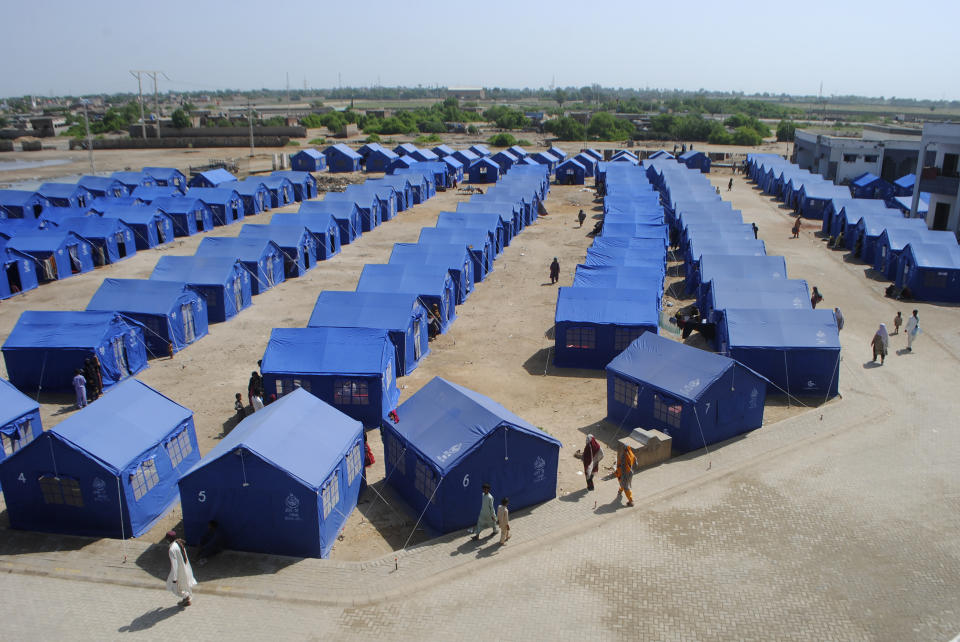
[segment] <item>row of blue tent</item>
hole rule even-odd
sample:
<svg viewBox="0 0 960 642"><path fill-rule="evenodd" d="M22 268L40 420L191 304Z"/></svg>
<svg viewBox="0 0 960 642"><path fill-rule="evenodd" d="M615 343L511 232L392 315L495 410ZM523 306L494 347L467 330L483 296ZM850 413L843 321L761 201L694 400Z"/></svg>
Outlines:
<svg viewBox="0 0 960 642"><path fill-rule="evenodd" d="M896 181L896 207L891 207L890 199L852 197L849 193L829 199L820 210L822 220L821 231L833 247L844 247L901 290L906 290L911 298L918 300L960 302L960 247L953 232L929 230L924 218L908 218L913 184L912 175ZM748 175L769 193L779 196L788 193L789 187L778 188L786 176L800 170L777 155L748 155ZM788 179L784 185L789 185L792 179Z"/></svg>
<svg viewBox="0 0 960 642"><path fill-rule="evenodd" d="M648 170L654 183L662 186L670 227L685 262L686 288L695 296L702 320L715 325L715 349L766 378L778 392L794 396L817 395L832 397L838 393L840 342L833 310L812 309L806 282L788 279L786 262L782 256L769 256L762 241L757 239L752 225L743 222L741 213L730 206L703 176L676 165L652 161Z"/></svg>

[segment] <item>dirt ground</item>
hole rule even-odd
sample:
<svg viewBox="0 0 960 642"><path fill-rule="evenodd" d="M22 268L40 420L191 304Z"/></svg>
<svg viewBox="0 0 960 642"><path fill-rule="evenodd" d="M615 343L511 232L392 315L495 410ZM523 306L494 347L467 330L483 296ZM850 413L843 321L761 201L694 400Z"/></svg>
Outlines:
<svg viewBox="0 0 960 642"><path fill-rule="evenodd" d="M554 368L552 364L552 333L557 287L549 285L548 265L555 255L561 264L560 286L571 284L576 263L581 262L592 240L586 235L601 210L590 186L553 186L545 205L549 213L524 230L495 262L494 270L457 311L457 319L448 333L430 343L431 353L411 375L400 379L401 403L436 375L487 395L563 441L557 490L561 496L582 486L581 464L573 455L589 432L612 447L618 428L602 421L606 413L605 377L601 371ZM435 223L438 212L455 209L457 201L469 198L449 191L407 211L343 249L340 255L254 299L254 305L231 321L210 326L210 334L173 358L154 359L138 378L194 412L201 453L205 453L234 426L233 395L244 391L251 371L262 355L272 327L305 327L317 296L324 289L354 289L364 264L387 262L394 242L416 242L421 228ZM412 533L416 515L383 485L383 451L377 430L368 435L378 462L367 472L371 487L361 499L332 554L333 559L365 560L428 538L422 529ZM812 222L800 241L790 241L788 214L737 175L732 192L726 191L729 169L708 175L743 213L745 222L756 221L770 254L786 255L790 276L820 285L829 305L841 297L830 290L829 269L846 269L844 263L819 261L819 254L827 251L812 234ZM5 339L23 310L83 309L104 278L147 278L161 254L191 255L203 234L138 254L131 259L40 288L0 304L0 340ZM182 168L208 158L227 158L231 150L164 150L156 152L97 152L98 169L166 165ZM28 158L76 156L74 164L0 173L0 182L37 177L47 180L85 171L86 153L43 151ZM73 412L69 397L42 397L41 412L47 429ZM768 399L764 427L800 410L795 404ZM182 519L178 505L144 537L156 542ZM269 169L272 153L264 151L251 168ZM248 219L253 223L267 223L275 211L296 211L295 205ZM210 235L235 236L239 225L216 228ZM591 215L581 230L574 217L581 207ZM563 144L565 151L578 152L580 144ZM849 325L855 313L845 310ZM785 151L782 145L764 151Z"/></svg>

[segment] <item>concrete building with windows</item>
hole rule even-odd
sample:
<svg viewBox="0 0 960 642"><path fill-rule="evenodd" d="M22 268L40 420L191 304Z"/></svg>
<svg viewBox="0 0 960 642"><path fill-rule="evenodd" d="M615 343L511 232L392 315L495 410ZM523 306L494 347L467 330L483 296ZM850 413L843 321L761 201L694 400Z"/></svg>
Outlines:
<svg viewBox="0 0 960 642"><path fill-rule="evenodd" d="M948 230L960 235L960 123L924 123L921 144L923 152L923 161L916 164L916 181L919 185L919 189L915 189L911 207L911 217L923 216L918 213L921 203L920 193L928 194L928 211L926 215L927 226L934 230Z"/></svg>
<svg viewBox="0 0 960 642"><path fill-rule="evenodd" d="M902 176L914 172L920 145L920 131L912 128L865 125L861 138L832 135L814 130L796 130L792 160L801 168L821 175L838 184L847 184L865 173L872 173L891 183Z"/></svg>

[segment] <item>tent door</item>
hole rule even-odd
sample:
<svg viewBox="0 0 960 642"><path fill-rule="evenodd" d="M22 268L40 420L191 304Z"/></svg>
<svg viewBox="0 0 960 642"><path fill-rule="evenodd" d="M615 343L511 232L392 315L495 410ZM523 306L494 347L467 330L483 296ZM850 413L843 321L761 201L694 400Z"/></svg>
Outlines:
<svg viewBox="0 0 960 642"><path fill-rule="evenodd" d="M267 282L269 287L273 287L275 285L274 270L275 258L272 254L267 257L267 265L266 274Z"/></svg>
<svg viewBox="0 0 960 642"><path fill-rule="evenodd" d="M304 244L302 248L303 263L303 267L304 271L309 270L310 268L310 243L309 241Z"/></svg>
<svg viewBox="0 0 960 642"><path fill-rule="evenodd" d="M123 335L113 337L111 343L115 359L120 376L119 378L123 379L130 376L124 343Z"/></svg>
<svg viewBox="0 0 960 642"><path fill-rule="evenodd" d="M71 272L75 274L82 272L82 266L80 262L78 250L78 246L74 244L67 246L71 267Z"/></svg>
<svg viewBox="0 0 960 642"><path fill-rule="evenodd" d="M98 267L103 266L107 264L105 248L95 244L94 249L94 255L95 266Z"/></svg>
<svg viewBox="0 0 960 642"><path fill-rule="evenodd" d="M42 260L40 264L43 272L44 281L52 281L59 278L58 270L55 257L52 255Z"/></svg>
<svg viewBox="0 0 960 642"><path fill-rule="evenodd" d="M418 317L414 322L413 330L414 334L414 356L415 360L420 360L422 352L421 341L421 321Z"/></svg>
<svg viewBox="0 0 960 642"><path fill-rule="evenodd" d="M189 304L181 304L181 316L183 324L185 341L188 344L194 341L196 337L195 320L193 314L192 306Z"/></svg>
<svg viewBox="0 0 960 642"><path fill-rule="evenodd" d="M194 210L194 215L196 226L197 231L207 231L204 226L203 220L202 209Z"/></svg>
<svg viewBox="0 0 960 642"><path fill-rule="evenodd" d="M242 282L239 277L234 279L233 284L234 296L237 313L243 308L242 287Z"/></svg>
<svg viewBox="0 0 960 642"><path fill-rule="evenodd" d="M239 208L237 203L232 203L231 208L232 217L231 221L226 221L229 222L239 220L240 216L239 215Z"/></svg>
<svg viewBox="0 0 960 642"><path fill-rule="evenodd" d="M156 226L158 238L159 243L163 244L168 242L165 228L163 224L162 220L156 220L155 224Z"/></svg>
<svg viewBox="0 0 960 642"><path fill-rule="evenodd" d="M6 277L9 284L9 289L11 293L17 293L22 291L22 284L20 276L19 265L19 261L14 261L6 265Z"/></svg>
<svg viewBox="0 0 960 642"><path fill-rule="evenodd" d="M123 232L118 232L114 235L117 246L118 254L119 258L123 258L127 256L126 246Z"/></svg>

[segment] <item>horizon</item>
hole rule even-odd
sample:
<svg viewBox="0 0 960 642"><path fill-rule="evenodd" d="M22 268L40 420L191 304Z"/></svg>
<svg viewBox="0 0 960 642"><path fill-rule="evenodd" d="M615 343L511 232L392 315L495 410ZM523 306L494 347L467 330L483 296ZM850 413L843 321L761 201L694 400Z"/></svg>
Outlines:
<svg viewBox="0 0 960 642"><path fill-rule="evenodd" d="M419 0L413 10L408 5L375 0L364 7L364 16L378 19L361 22L350 7L295 3L270 12L251 0L238 0L231 4L172 1L156 12L131 11L127 3L109 0L71 6L40 0L6 7L7 24L42 28L42 41L34 28L9 29L0 43L0 56L13 63L0 68L0 88L9 98L137 93L137 82L130 69L161 69L160 92L251 91L280 86L272 91L310 92L341 87L450 87L561 88L591 86L634 88L674 87L680 91L755 95L887 98L941 101L960 100L960 87L943 76L943 65L953 57L951 30L960 17L960 3L932 2L904 14L901 3L853 1L836 5L816 0L797 10L746 0L720 5L702 0L681 4L649 6L623 0L610 0L600 12L564 10L575 3L546 6L493 0L492 8L482 12L456 11L438 0ZM901 34L913 34L924 43L916 55L902 53L918 48ZM303 28L300 36L289 25Z"/></svg>

